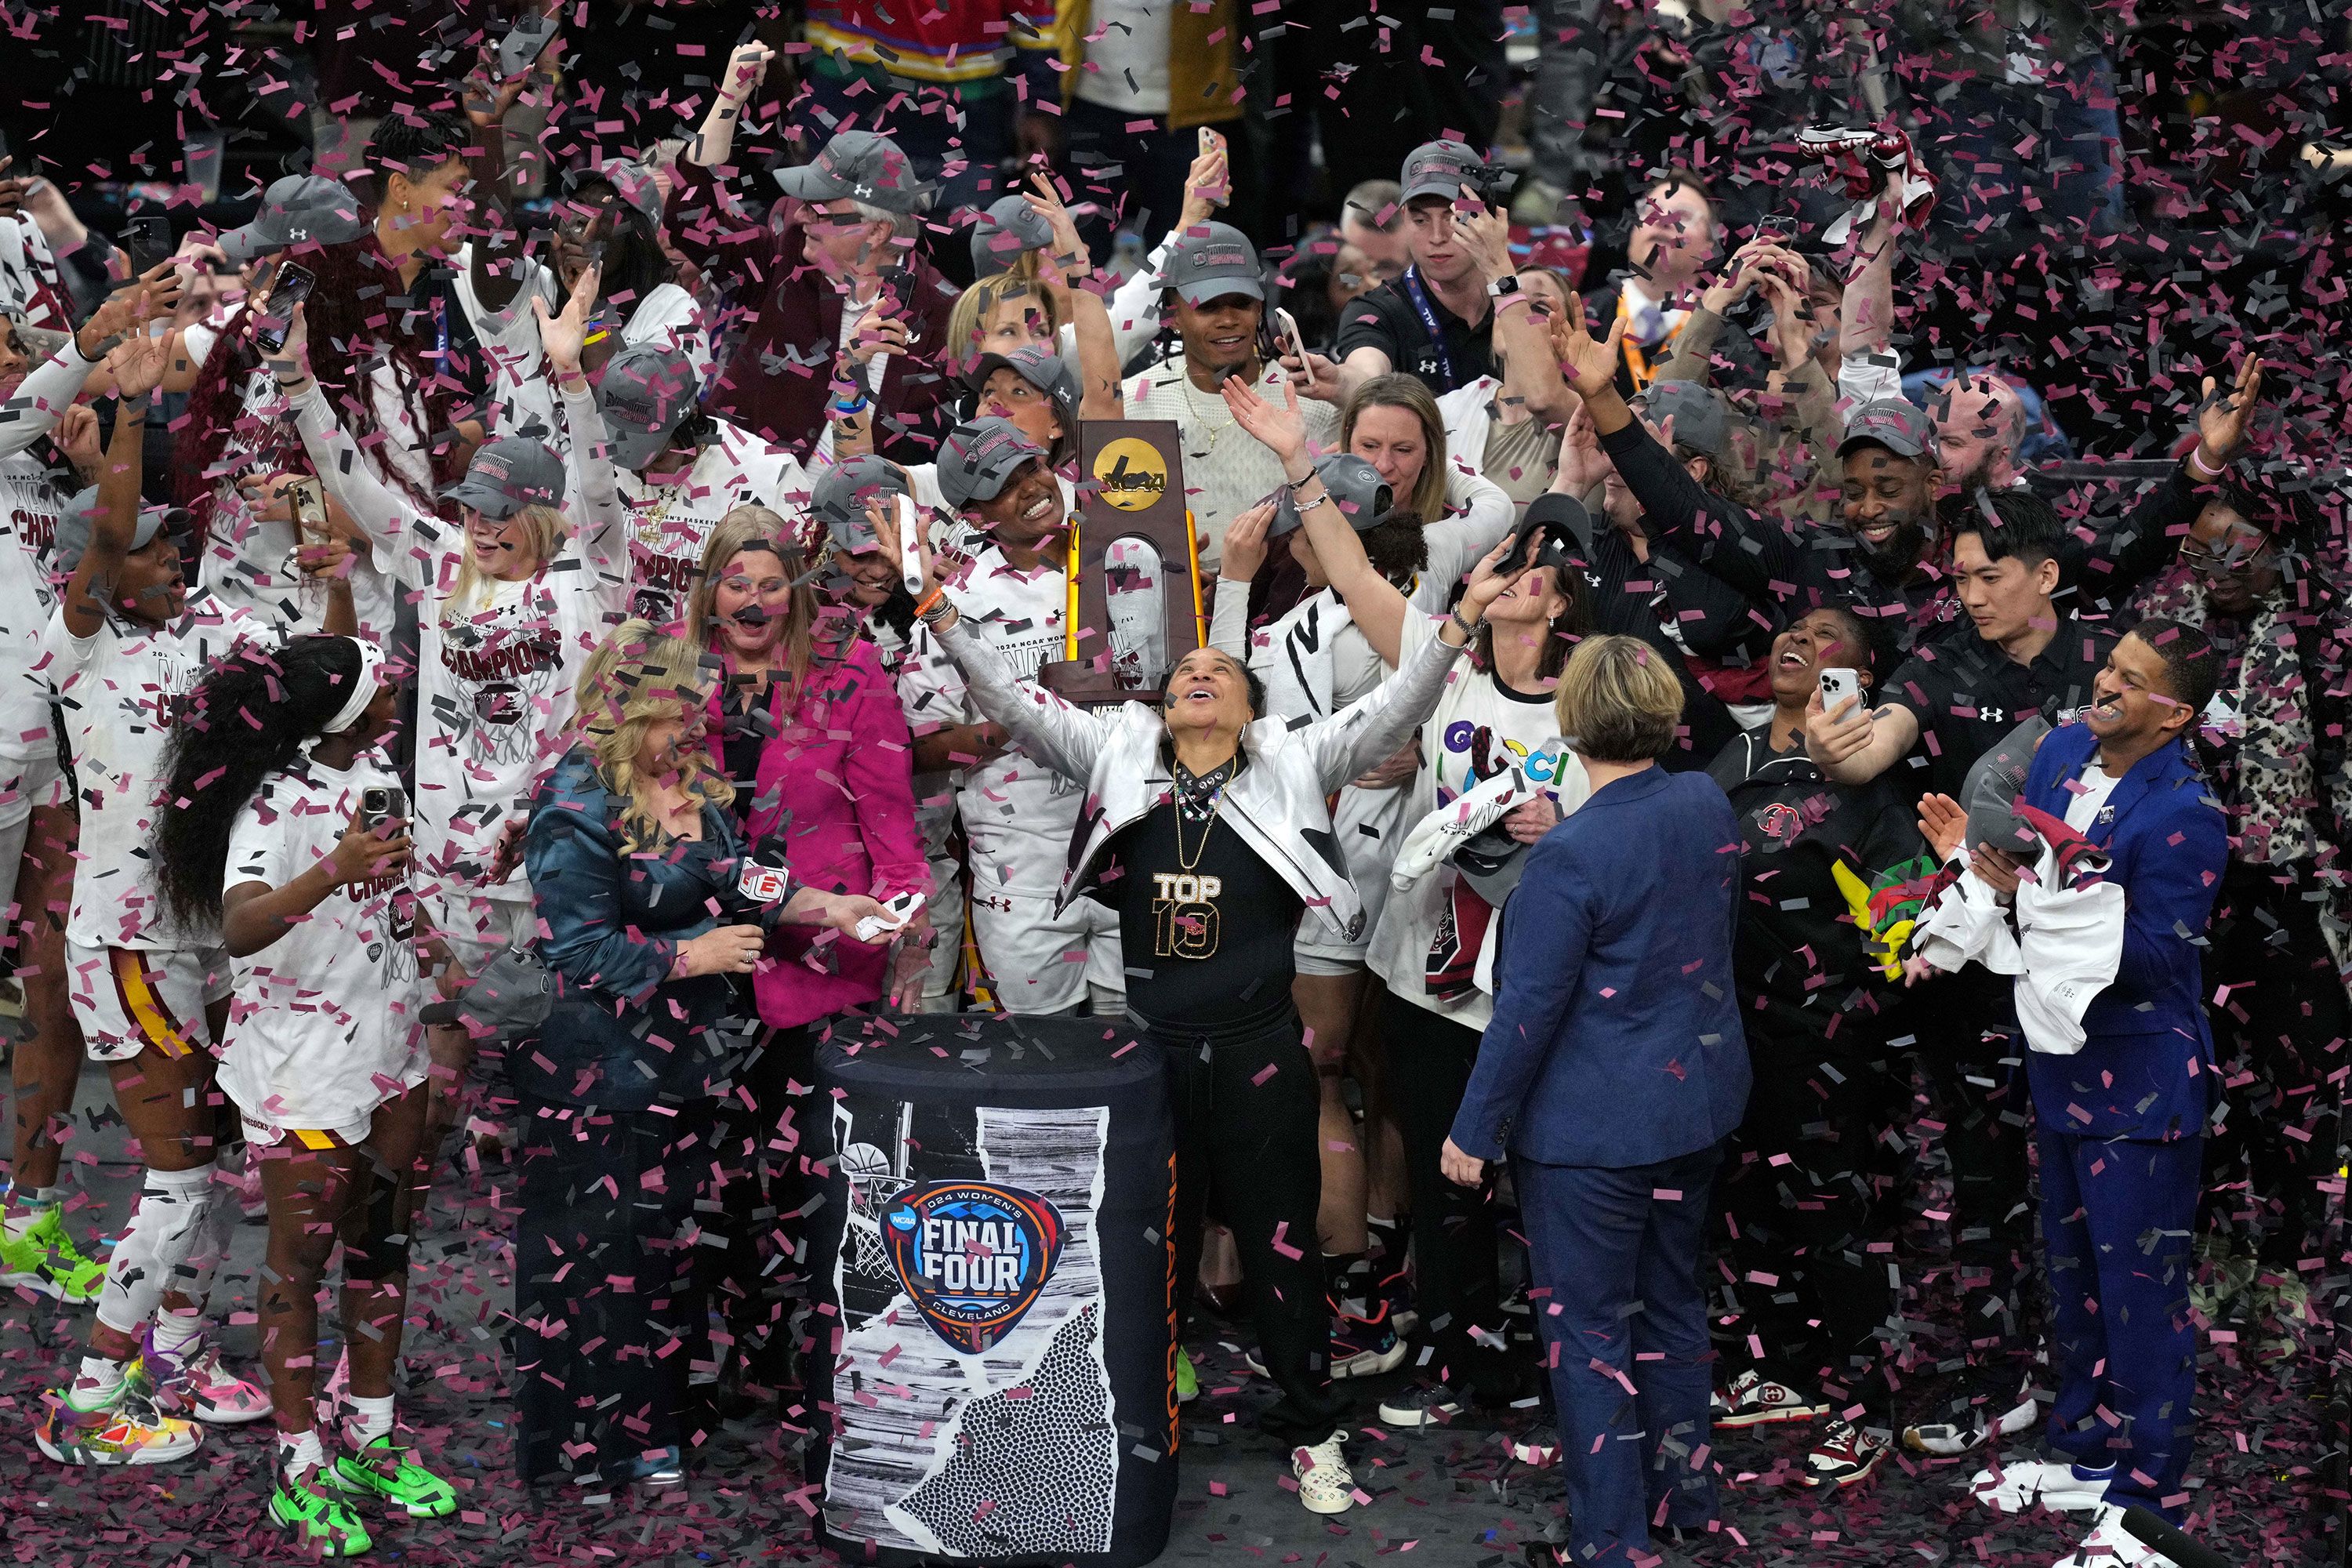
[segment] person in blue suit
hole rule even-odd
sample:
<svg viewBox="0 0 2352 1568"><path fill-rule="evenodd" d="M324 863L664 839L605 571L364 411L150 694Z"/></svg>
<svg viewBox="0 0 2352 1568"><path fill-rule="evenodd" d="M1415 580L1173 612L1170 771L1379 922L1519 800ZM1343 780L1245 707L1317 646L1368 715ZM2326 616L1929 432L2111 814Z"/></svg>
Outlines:
<svg viewBox="0 0 2352 1568"><path fill-rule="evenodd" d="M2042 1184L2041 1216L2058 1391L2046 1432L2049 1458L2000 1465L1979 1474L1971 1488L1981 1501L2004 1512L2041 1506L2094 1514L2093 1531L2060 1568L2156 1560L2121 1528L2124 1509L2143 1506L2178 1522L2193 1437L2196 1341L2188 1301L2204 1135L2218 1076L2200 989L2200 950L2228 856L2227 821L2197 768L2189 738L2215 689L2220 661L2206 635L2179 622L2152 616L2113 647L2080 722L2055 730L2040 744L2023 789L2024 803L2063 819L2111 858L2105 879L2126 890L2125 931L2116 979L2087 1005L2079 1054L2027 1051ZM1979 848L1974 869L2000 892L2014 891L2019 867L1999 850Z"/></svg>
<svg viewBox="0 0 2352 1568"><path fill-rule="evenodd" d="M1472 1186L1508 1151L1530 1246L1536 1315L1549 1350L1573 1529L1563 1563L1621 1565L1653 1556L1649 1526L1696 1530L1716 1517L1716 1486L1706 1462L1712 1363L1699 1270L1712 1183L1722 1142L1741 1122L1751 1079L1732 964L1742 837L1725 794L1703 773L1666 773L1654 762L1675 743L1683 692L1659 653L1638 638L1588 637L1570 658L1555 694L1560 734L1570 737L1592 785L1585 804L1533 846L1503 915L1495 1009L1443 1157L1448 1178Z"/></svg>

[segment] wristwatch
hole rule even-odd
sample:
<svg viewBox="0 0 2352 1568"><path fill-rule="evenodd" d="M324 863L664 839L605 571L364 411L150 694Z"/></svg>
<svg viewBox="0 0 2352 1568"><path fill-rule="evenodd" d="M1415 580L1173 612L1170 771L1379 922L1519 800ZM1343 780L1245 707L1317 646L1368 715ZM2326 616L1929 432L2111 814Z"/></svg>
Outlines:
<svg viewBox="0 0 2352 1568"><path fill-rule="evenodd" d="M1498 300L1520 293L1520 283L1515 273L1487 282L1486 291L1492 298Z"/></svg>

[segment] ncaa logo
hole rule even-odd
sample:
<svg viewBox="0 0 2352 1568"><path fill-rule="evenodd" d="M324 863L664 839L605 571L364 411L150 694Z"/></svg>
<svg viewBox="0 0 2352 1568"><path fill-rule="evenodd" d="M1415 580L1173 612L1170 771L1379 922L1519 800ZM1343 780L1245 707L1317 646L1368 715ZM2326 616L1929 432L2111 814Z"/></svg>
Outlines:
<svg viewBox="0 0 2352 1568"><path fill-rule="evenodd" d="M885 1212L882 1233L893 1268L917 1310L950 1348L962 1354L981 1354L1012 1331L1034 1303L1057 1262L1066 1233L1061 1215L1050 1201L1023 1189L990 1182L945 1181L919 1184L903 1190Z"/></svg>

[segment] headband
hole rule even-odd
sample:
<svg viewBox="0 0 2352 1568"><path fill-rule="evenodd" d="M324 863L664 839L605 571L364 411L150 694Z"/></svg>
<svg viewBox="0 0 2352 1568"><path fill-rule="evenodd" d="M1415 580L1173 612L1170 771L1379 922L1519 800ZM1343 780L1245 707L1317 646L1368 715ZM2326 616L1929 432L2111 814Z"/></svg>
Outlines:
<svg viewBox="0 0 2352 1568"><path fill-rule="evenodd" d="M349 730L360 722L367 708L384 683L383 677L385 657L380 648L373 643L355 638L349 638L360 654L361 667L359 675L341 707L321 731L326 734L337 734Z"/></svg>

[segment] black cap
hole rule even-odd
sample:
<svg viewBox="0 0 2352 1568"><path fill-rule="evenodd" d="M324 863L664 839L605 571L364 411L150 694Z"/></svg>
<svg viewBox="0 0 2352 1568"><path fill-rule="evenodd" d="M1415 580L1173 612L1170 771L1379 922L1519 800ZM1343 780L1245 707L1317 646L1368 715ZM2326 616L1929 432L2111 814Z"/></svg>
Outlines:
<svg viewBox="0 0 2352 1568"><path fill-rule="evenodd" d="M1531 564L1563 569L1591 549L1594 524L1588 510L1574 497L1548 490L1530 502L1514 534L1512 553L1506 557L1507 566L1514 568L1526 561L1529 539L1539 538L1543 541Z"/></svg>

